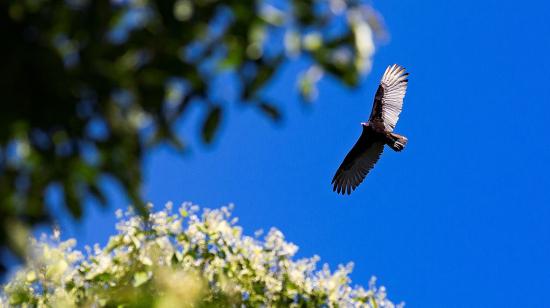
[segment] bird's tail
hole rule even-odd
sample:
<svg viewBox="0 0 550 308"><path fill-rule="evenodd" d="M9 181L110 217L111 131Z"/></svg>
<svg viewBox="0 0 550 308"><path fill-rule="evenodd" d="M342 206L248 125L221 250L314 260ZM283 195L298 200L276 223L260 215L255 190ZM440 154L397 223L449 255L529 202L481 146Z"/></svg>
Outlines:
<svg viewBox="0 0 550 308"><path fill-rule="evenodd" d="M398 152L402 151L405 147L408 141L408 140L405 136L397 135L399 134L390 133L391 137L388 143L387 143L393 150Z"/></svg>

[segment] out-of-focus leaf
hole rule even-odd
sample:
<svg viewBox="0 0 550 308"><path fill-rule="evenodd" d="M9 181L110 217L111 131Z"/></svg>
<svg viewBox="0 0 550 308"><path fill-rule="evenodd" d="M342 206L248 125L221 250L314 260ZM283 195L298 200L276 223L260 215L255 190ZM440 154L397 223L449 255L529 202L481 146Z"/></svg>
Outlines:
<svg viewBox="0 0 550 308"><path fill-rule="evenodd" d="M224 70L234 69L239 66L243 62L245 54L242 45L241 47L241 43L234 38L230 37L227 44L227 54L225 58L218 64L219 69Z"/></svg>
<svg viewBox="0 0 550 308"><path fill-rule="evenodd" d="M134 287L138 287L140 286L149 280L149 275L146 273L148 272L138 272L134 274L134 278L133 285Z"/></svg>
<svg viewBox="0 0 550 308"><path fill-rule="evenodd" d="M282 117L281 113L278 107L277 107L272 104L265 102L260 102L258 105L259 109L271 119L276 122L277 122L281 121Z"/></svg>
<svg viewBox="0 0 550 308"><path fill-rule="evenodd" d="M298 86L301 97L305 102L309 103L317 98L318 94L317 84L322 77L324 72L320 67L314 65L309 68L303 73L299 76Z"/></svg>
<svg viewBox="0 0 550 308"><path fill-rule="evenodd" d="M76 184L74 183L65 183L64 186L64 197L66 205L66 206L73 217L77 218L81 218L82 214L82 209L79 196L76 190Z"/></svg>
<svg viewBox="0 0 550 308"><path fill-rule="evenodd" d="M180 137L179 137L175 135L171 135L169 139L170 145L174 147L176 150L180 151L180 152L185 150L185 144Z"/></svg>
<svg viewBox="0 0 550 308"><path fill-rule="evenodd" d="M8 236L8 242L10 243L14 253L19 256L24 256L27 249L28 241L30 233L27 225L20 221L16 220L10 221L4 221L3 223L5 227L9 230L7 234Z"/></svg>
<svg viewBox="0 0 550 308"><path fill-rule="evenodd" d="M292 0L293 3L297 19L301 24L306 25L315 22L315 17L313 14L314 11L313 6L313 1L311 0Z"/></svg>
<svg viewBox="0 0 550 308"><path fill-rule="evenodd" d="M202 138L204 142L208 144L212 142L215 134L218 130L221 119L222 110L220 106L213 106L209 111L203 123L202 130Z"/></svg>
<svg viewBox="0 0 550 308"><path fill-rule="evenodd" d="M96 183L93 183L88 186L89 193L103 206L107 206L107 199L104 194L101 190Z"/></svg>
<svg viewBox="0 0 550 308"><path fill-rule="evenodd" d="M245 83L245 87L243 93L243 99L248 100L255 96L256 93L272 78L274 73L278 70L280 65L285 58L281 55L276 58L270 61L266 61L260 58L256 63L258 69L255 75L249 82Z"/></svg>

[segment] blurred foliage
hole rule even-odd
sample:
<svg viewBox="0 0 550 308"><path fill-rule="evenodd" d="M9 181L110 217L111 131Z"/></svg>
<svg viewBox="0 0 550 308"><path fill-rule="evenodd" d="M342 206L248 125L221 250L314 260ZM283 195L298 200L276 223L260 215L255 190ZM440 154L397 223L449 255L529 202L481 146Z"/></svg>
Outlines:
<svg viewBox="0 0 550 308"><path fill-rule="evenodd" d="M2 289L0 296L0 306L5 307L154 307L163 308L186 307L402 307L403 303L395 306L387 297L385 287L376 287L375 278L371 278L368 288L352 286L349 276L353 265L341 266L334 272L325 264L321 269L317 269L318 256L294 260L298 247L286 241L280 231L273 227L262 240L260 231L253 237L243 235L242 230L230 216L231 210L225 207L218 210L204 210L201 216L196 205L184 204L177 213L172 213L172 205L168 204L164 210L148 215L147 220L128 211L124 216L119 211L118 234L111 237L106 247L87 247L86 254L74 249L76 242L73 238L62 242L58 231L48 238L44 235L41 240L32 242L30 258L25 267L19 270Z"/></svg>
<svg viewBox="0 0 550 308"><path fill-rule="evenodd" d="M183 151L186 143L177 136L174 127L193 103L203 107L204 117L197 125L202 129L201 137L206 144L212 142L228 107L234 103L246 104L276 121L283 117L279 107L262 95L262 90L288 60L302 56L312 65L299 77L297 89L306 102L317 96L316 83L325 72L348 85L357 86L361 74L369 70L376 36L382 34L381 20L373 9L359 1L329 0L304 1L220 0L9 0L0 2L0 34L3 40L0 56L4 63L0 66L0 217L0 247L7 247L18 255L24 255L24 227L51 220L52 201L46 197L51 190L61 191L66 208L77 218L83 214L83 202L92 198L105 205L106 197L100 179L107 176L116 180L137 208L144 209L140 194L141 173L140 164L144 152L160 143L167 143ZM229 95L215 83L223 75L230 77L236 95Z"/></svg>

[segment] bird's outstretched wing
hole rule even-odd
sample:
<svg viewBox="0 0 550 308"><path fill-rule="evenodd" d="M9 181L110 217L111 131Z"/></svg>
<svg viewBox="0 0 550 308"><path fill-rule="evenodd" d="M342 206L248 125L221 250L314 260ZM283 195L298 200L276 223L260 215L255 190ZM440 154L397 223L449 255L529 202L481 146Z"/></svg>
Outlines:
<svg viewBox="0 0 550 308"><path fill-rule="evenodd" d="M376 163L384 149L384 144L373 137L370 129L364 128L362 134L359 139L347 155L334 176L332 180L333 190L340 194L350 194L363 180Z"/></svg>
<svg viewBox="0 0 550 308"><path fill-rule="evenodd" d="M408 81L408 73L405 73L405 68L396 64L388 66L382 78L376 93L374 102L369 121L382 121L387 132L393 132L402 110L403 100L407 89Z"/></svg>

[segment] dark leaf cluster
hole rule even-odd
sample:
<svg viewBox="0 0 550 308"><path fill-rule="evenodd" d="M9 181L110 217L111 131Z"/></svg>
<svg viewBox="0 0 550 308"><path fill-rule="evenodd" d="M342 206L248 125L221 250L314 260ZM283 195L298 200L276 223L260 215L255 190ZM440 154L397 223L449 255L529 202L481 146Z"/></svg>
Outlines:
<svg viewBox="0 0 550 308"><path fill-rule="evenodd" d="M364 57L364 47L358 45L357 17L351 23L348 12L362 17L372 26L379 22L368 8L355 1L335 1L345 6L338 12L331 6L333 1L312 1L194 0L9 0L0 2L0 34L2 38L0 76L0 245L19 255L24 254L24 232L14 232L53 219L51 191L60 191L65 208L76 218L82 216L84 202L93 198L103 205L107 202L102 181L106 176L116 180L136 207L144 208L139 189L142 178L140 166L144 152L161 143L167 143L184 151L185 143L175 131L175 125L194 103L201 106L203 117L198 124L203 142L212 143L228 108L233 103L246 104L278 122L283 117L279 107L262 95L262 91L289 59L303 54L311 63L349 85L357 85L361 71L356 61ZM221 75L229 76L236 95L224 95L214 81ZM306 81L299 82L305 99L314 86Z"/></svg>

